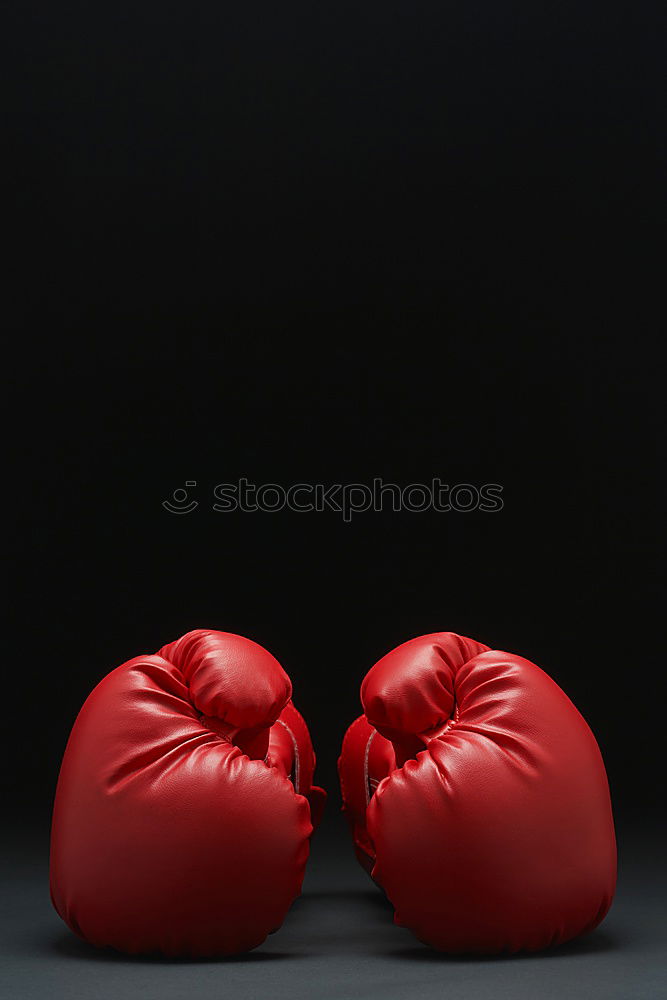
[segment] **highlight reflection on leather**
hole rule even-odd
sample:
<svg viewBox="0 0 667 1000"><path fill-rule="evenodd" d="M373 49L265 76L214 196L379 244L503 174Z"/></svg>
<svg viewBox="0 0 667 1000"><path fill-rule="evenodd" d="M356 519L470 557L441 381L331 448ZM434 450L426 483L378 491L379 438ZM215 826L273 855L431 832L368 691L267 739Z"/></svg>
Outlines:
<svg viewBox="0 0 667 1000"><path fill-rule="evenodd" d="M292 901L300 892L312 831L321 816L326 793L312 785L315 759L307 727L291 701L291 682L274 657L252 641L227 633L197 630L151 654L130 660L106 676L86 700L71 733L60 772L53 817L51 859L51 893L55 909L75 932L97 946L112 946L122 951L198 955L241 952L253 948L280 926Z"/></svg>
<svg viewBox="0 0 667 1000"><path fill-rule="evenodd" d="M384 889L395 908L395 923L408 927L424 942L447 952L495 952L539 949L565 941L596 926L609 910L616 882L616 847L607 778L598 746L587 724L563 691L532 662L450 633L437 633L410 640L387 654L369 671L360 689L364 713L346 732L339 764L342 793L358 859Z"/></svg>

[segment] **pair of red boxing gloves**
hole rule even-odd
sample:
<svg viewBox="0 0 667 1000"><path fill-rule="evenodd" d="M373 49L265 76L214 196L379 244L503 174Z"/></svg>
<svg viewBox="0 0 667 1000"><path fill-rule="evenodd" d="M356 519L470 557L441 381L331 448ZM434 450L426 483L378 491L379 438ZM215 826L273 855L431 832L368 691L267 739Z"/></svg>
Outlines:
<svg viewBox="0 0 667 1000"><path fill-rule="evenodd" d="M325 792L313 784L315 757L307 726L291 702L291 681L273 656L254 642L232 634L197 629L153 655L135 657L106 676L87 699L73 727L60 772L52 827L51 892L55 908L71 929L92 944L126 951L198 956L239 953L254 948L280 926L301 887L312 833L324 809ZM358 858L394 904L396 923L411 929L423 942L446 952L498 953L540 949L568 940L598 925L611 905L616 875L615 838L607 779L598 746L584 719L556 683L530 661L445 631L410 640L383 657L368 673L360 689L364 713L346 732L339 762L342 797Z"/></svg>

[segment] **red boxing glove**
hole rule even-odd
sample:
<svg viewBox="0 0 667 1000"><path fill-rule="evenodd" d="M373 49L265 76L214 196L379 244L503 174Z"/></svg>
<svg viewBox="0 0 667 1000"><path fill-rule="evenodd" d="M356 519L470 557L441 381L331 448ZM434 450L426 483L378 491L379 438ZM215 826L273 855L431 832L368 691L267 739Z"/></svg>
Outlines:
<svg viewBox="0 0 667 1000"><path fill-rule="evenodd" d="M339 763L344 809L351 827L358 858L385 891L395 907L395 922L412 930L424 942L443 951L496 953L535 950L558 944L596 927L611 905L616 879L616 845L607 779L599 749L589 727L562 690L533 663L450 633L436 633L408 641L382 658L367 674L360 692L365 714L354 722L346 734Z"/></svg>
<svg viewBox="0 0 667 1000"><path fill-rule="evenodd" d="M315 758L307 727L291 702L291 682L274 657L253 641L223 632L196 630L154 654L131 659L104 678L87 699L74 725L62 763L54 809L51 850L51 896L57 912L76 933L93 944L133 953L158 951L170 955L202 956L239 953L255 947L281 925L292 901L299 895L309 848L309 837L323 810L325 793L312 785Z"/></svg>

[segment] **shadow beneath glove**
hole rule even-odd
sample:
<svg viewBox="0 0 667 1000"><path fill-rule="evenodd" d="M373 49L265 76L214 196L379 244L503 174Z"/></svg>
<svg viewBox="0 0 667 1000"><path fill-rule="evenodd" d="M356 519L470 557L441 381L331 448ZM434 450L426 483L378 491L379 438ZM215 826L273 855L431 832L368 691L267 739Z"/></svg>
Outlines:
<svg viewBox="0 0 667 1000"><path fill-rule="evenodd" d="M61 933L51 941L51 949L62 957L83 961L118 964L143 964L157 966L169 966L215 964L249 964L300 958L299 954L262 950L262 944L255 950L237 955L202 957L171 957L156 953L131 955L108 948L97 948L76 937L70 933Z"/></svg>
<svg viewBox="0 0 667 1000"><path fill-rule="evenodd" d="M616 950L620 947L618 940L606 930L600 930L555 947L539 951L530 952L522 951L510 954L451 954L438 951L426 945L417 943L413 946L393 950L389 953L385 953L387 958L429 963L453 963L464 964L521 961L545 961L551 959L601 954Z"/></svg>

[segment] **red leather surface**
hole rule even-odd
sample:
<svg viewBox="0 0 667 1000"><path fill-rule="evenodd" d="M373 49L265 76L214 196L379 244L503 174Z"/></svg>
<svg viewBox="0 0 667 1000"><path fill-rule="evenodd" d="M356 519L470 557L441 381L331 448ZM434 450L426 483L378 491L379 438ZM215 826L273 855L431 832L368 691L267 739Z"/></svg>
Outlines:
<svg viewBox="0 0 667 1000"><path fill-rule="evenodd" d="M447 632L413 639L389 653L372 668L361 686L365 714L350 727L344 741L339 767L345 811L352 828L357 854L394 904L396 923L409 927L422 941L447 952L507 952L535 950L565 941L598 925L611 905L616 879L616 848L608 784L600 752L588 725L561 689L538 666L518 656L494 650Z"/></svg>
<svg viewBox="0 0 667 1000"><path fill-rule="evenodd" d="M57 912L76 933L94 944L134 953L155 951L196 956L238 953L258 946L270 932L278 928L301 887L313 827L321 813L326 793L312 785L315 758L306 724L291 703L291 681L270 653L248 639L225 633L197 630L153 654L132 659L107 675L89 696L76 720L63 758L54 807L51 849L51 895Z"/></svg>

